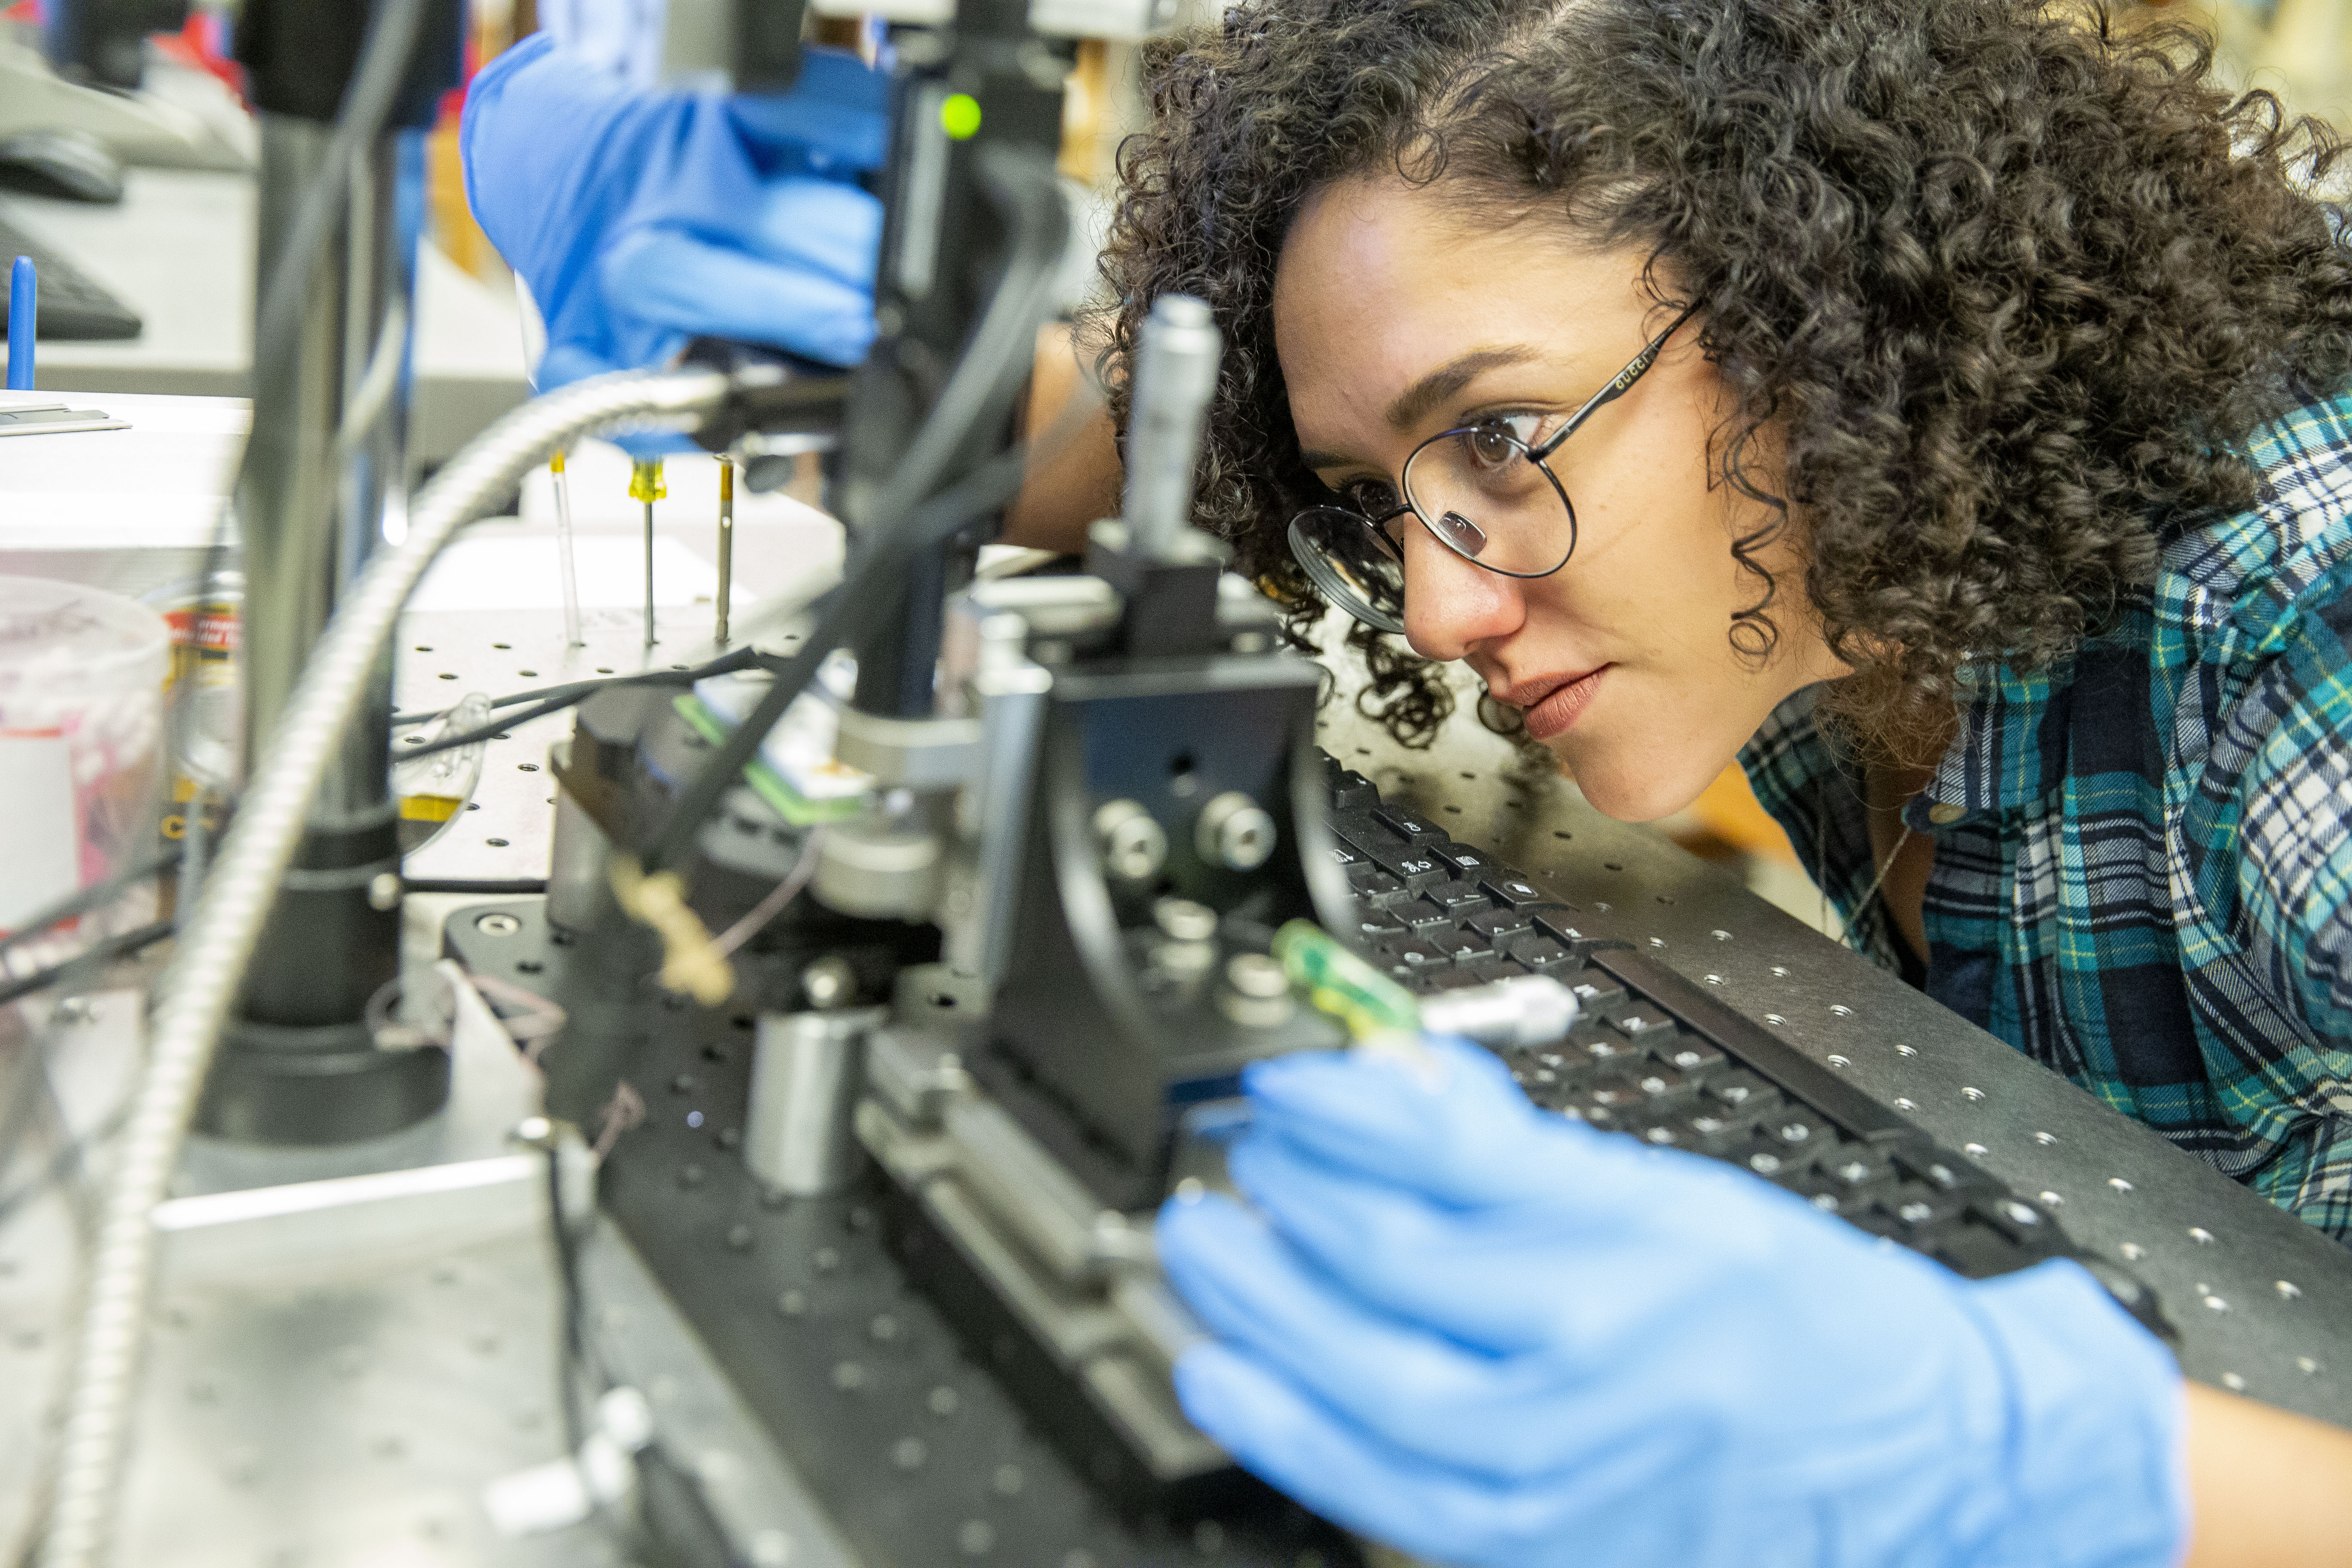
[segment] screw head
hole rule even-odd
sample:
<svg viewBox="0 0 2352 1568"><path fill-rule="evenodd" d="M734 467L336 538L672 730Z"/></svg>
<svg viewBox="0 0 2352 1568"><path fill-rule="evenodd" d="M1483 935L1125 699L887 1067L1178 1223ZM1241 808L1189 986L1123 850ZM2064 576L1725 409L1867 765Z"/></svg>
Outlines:
<svg viewBox="0 0 2352 1568"><path fill-rule="evenodd" d="M1195 847L1203 861L1235 871L1250 871L1262 866L1272 857L1278 835L1273 817L1245 794L1230 790L1213 798L1202 809L1195 830Z"/></svg>
<svg viewBox="0 0 2352 1568"><path fill-rule="evenodd" d="M399 906L404 891L404 884L398 872L387 871L379 874L370 881L368 896L370 906L379 911L388 911Z"/></svg>
<svg viewBox="0 0 2352 1568"><path fill-rule="evenodd" d="M1157 875L1166 863L1169 842L1164 829L1139 803L1124 799L1107 803L1095 813L1094 825L1105 869L1115 879L1129 881L1144 881Z"/></svg>
<svg viewBox="0 0 2352 1568"><path fill-rule="evenodd" d="M1245 952L1234 955L1227 963L1225 969L1226 983L1241 996L1261 999L1270 999L1286 995L1289 989L1288 978L1281 963L1265 954Z"/></svg>
<svg viewBox="0 0 2352 1568"><path fill-rule="evenodd" d="M803 994L812 1007L821 1010L845 1005L856 999L857 984L855 971L846 960L837 955L829 954L812 961L803 969L801 982Z"/></svg>
<svg viewBox="0 0 2352 1568"><path fill-rule="evenodd" d="M521 930L521 922L515 915L503 911L494 911L479 916L475 923L478 931L487 935L499 936L514 935Z"/></svg>
<svg viewBox="0 0 2352 1568"><path fill-rule="evenodd" d="M1190 900L1171 897L1159 900L1153 905L1154 920L1161 932L1172 941L1180 942L1206 942L1215 936L1217 922L1216 912L1204 905Z"/></svg>

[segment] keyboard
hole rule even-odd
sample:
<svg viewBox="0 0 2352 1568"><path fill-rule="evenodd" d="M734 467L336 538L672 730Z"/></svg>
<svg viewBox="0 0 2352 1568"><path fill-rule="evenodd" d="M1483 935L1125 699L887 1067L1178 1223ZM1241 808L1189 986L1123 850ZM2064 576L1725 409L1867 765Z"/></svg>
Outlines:
<svg viewBox="0 0 2352 1568"><path fill-rule="evenodd" d="M0 216L0 279L4 279L16 256L29 256L35 263L38 279L37 340L112 341L137 338L144 328L140 317L58 252ZM0 281L0 331L5 331L8 310L7 288Z"/></svg>
<svg viewBox="0 0 2352 1568"><path fill-rule="evenodd" d="M2049 1208L2022 1197L1855 1087L1632 945L1601 938L1581 910L1547 897L1523 873L1451 837L1415 809L1384 802L1370 781L1327 754L1323 762L1335 849L1357 898L1355 945L1409 989L1424 996L1528 973L1554 976L1579 997L1579 1020L1562 1037L1498 1052L1536 1106L1604 1131L1737 1164L1890 1244L1914 1249L1971 1279L2000 1275L2059 1255L2083 1261L2132 1314L2160 1335L2173 1336L2151 1289L2118 1263L2076 1247Z"/></svg>

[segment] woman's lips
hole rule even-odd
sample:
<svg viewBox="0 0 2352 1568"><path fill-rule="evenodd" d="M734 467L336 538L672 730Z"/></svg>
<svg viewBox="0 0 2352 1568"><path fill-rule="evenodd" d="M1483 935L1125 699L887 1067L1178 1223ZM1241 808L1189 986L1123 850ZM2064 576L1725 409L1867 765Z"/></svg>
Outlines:
<svg viewBox="0 0 2352 1568"><path fill-rule="evenodd" d="M1519 683L1503 700L1522 709L1528 734L1539 742L1548 742L1570 729L1589 706L1601 679L1612 666L1604 665L1582 674L1560 678L1548 678Z"/></svg>

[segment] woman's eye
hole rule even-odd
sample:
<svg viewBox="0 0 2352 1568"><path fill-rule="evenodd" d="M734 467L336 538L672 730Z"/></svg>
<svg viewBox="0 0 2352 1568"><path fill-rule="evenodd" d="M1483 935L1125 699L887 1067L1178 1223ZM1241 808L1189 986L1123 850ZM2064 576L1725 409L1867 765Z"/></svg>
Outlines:
<svg viewBox="0 0 2352 1568"><path fill-rule="evenodd" d="M1485 468L1499 468L1531 445L1539 424L1539 417L1531 414L1486 418L1471 427L1464 442L1471 459Z"/></svg>
<svg viewBox="0 0 2352 1568"><path fill-rule="evenodd" d="M1367 517L1376 519L1390 511L1396 510L1399 504L1393 488L1383 481L1362 480L1345 486L1341 493L1349 505Z"/></svg>

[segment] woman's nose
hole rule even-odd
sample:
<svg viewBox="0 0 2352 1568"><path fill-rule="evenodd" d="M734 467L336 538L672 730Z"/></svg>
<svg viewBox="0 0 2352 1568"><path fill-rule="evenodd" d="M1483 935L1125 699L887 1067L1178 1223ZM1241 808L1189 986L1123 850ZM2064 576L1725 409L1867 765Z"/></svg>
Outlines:
<svg viewBox="0 0 2352 1568"><path fill-rule="evenodd" d="M1456 661L1479 646L1507 637L1519 628L1525 617L1524 601L1518 582L1475 565L1438 542L1416 521L1404 529L1405 595L1404 622L1410 646L1423 658L1439 661Z"/></svg>

